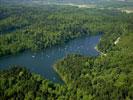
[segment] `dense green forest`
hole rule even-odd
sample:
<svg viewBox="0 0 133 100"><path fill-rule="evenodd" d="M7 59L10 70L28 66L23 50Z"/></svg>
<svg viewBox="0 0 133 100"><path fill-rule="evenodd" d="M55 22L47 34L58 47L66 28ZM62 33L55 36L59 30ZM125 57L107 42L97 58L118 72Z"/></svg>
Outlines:
<svg viewBox="0 0 133 100"><path fill-rule="evenodd" d="M111 10L105 9L101 10L97 8L85 9L81 9L76 7L66 6L59 6L51 5L39 6L13 5L6 5L2 4L4 5L0 5L0 56L6 56L4 55L14 54L28 50L35 51L43 49L50 47L54 45L60 45L65 43L72 39L80 37L86 35L91 35L102 34L102 37L97 47L101 52L106 53L106 56L100 55L97 57L88 57L76 54L70 55L67 56L55 63L54 68L59 75L61 76L65 83L64 85L53 83L38 75L29 71L22 66L13 66L9 69L4 70L0 70L0 100L57 100L97 100L132 100L133 98L133 47L132 43L133 39L133 13L128 14L117 10ZM119 44L113 44L119 36L120 38Z"/></svg>
<svg viewBox="0 0 133 100"><path fill-rule="evenodd" d="M119 43L113 48L113 50L108 53L107 52L107 56L99 56L98 58L90 57L86 57L79 55L69 55L55 64L54 67L59 74L65 82L67 84L61 85L50 82L46 80L42 77L36 74L30 72L24 68L22 68L19 66L14 66L7 70L1 70L0 73L0 98L3 100L14 100L16 97L16 100L57 100L55 99L62 100L115 100L132 100L133 98L133 65L133 47L132 43L133 39L133 34L131 33L132 34L127 34L122 36Z"/></svg>
<svg viewBox="0 0 133 100"><path fill-rule="evenodd" d="M28 49L33 50L38 50L46 48L56 44L61 44L71 39L85 35L85 34L90 35L100 33L104 33L105 35L104 36L109 38L103 38L101 42L102 46L99 43L99 49L105 52L113 45L113 41L122 34L131 31L133 26L132 23L133 14L128 14L119 12L119 11L92 9L80 9L75 7L59 6L60 7L54 6L42 6L44 7L36 6L32 7L26 6L8 6L4 5L0 7L0 56L4 55L17 53Z"/></svg>
<svg viewBox="0 0 133 100"><path fill-rule="evenodd" d="M68 85L68 86L73 87L73 91L75 89L76 94L77 92L77 99L81 99L90 100L92 99L97 100L132 100L133 98L133 72L133 47L132 43L133 39L133 34L131 33L132 34L127 34L123 36L122 36L120 41L113 49L113 50L107 53L107 56L100 56L96 58L92 57L94 58L85 57L80 55L68 55L68 56L57 63L55 64L55 68L56 70Z"/></svg>
<svg viewBox="0 0 133 100"><path fill-rule="evenodd" d="M40 76L36 74L32 73L31 73L27 70L24 68L19 67L21 66L14 66L7 70L0 71L0 99L3 100L54 100L58 98L58 99L62 100L63 98L67 98L69 97L64 97L66 94L67 89L66 86L61 86L58 84L53 84L53 83L46 80Z"/></svg>

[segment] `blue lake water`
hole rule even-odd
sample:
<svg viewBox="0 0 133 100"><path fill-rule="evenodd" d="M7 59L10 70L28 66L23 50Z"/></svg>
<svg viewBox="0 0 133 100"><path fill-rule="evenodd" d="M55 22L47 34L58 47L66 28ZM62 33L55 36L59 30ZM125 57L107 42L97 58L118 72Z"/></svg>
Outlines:
<svg viewBox="0 0 133 100"><path fill-rule="evenodd" d="M13 55L2 57L0 59L0 69L8 68L10 64L11 65L20 65L24 66L30 70L32 72L33 72L37 73L54 82L60 83L64 83L63 82L59 76L55 71L52 66L55 62L69 54L79 54L89 56L96 56L100 54L93 48L98 44L98 43L100 39L101 35L96 35L98 36L88 36L80 38L75 39L63 45L58 46L54 46L50 48L46 48L45 50L34 53L35 52L27 51L19 54Z"/></svg>

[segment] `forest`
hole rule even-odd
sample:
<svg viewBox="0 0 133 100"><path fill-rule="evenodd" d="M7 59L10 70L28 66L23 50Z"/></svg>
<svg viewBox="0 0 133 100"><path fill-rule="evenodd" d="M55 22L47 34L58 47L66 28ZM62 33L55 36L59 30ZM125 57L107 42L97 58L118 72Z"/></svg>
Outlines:
<svg viewBox="0 0 133 100"><path fill-rule="evenodd" d="M73 87L75 90L77 94L77 98L75 99L81 100L79 99L88 100L132 100L133 98L133 90L132 86L133 80L133 54L133 46L131 42L132 40L133 42L133 34L132 33L124 35L121 37L121 41L114 47L113 46L113 50L107 53L107 57L102 55L96 58L92 57L92 58L79 55L69 55L55 64L55 68L56 70L62 78L68 85L68 87Z"/></svg>
<svg viewBox="0 0 133 100"><path fill-rule="evenodd" d="M120 41L117 45L113 47L113 50L107 53L107 57L102 55L96 58L97 57L87 57L80 55L69 55L66 57L57 62L54 66L54 68L62 78L64 80L65 84L63 85L57 84L49 81L37 74L33 73L21 66L10 66L10 69L2 70L0 72L0 96L1 100L15 100L13 99L20 100L132 100L133 98L133 85L132 87L133 79L133 47L132 43L133 39L133 34L131 33L122 36Z"/></svg>
<svg viewBox="0 0 133 100"><path fill-rule="evenodd" d="M94 8L86 9L81 9L77 7L65 6L48 5L42 6L13 5L6 5L2 4L4 5L0 5L0 55L1 57L14 54L23 52L27 50L34 52L56 45L62 45L67 42L75 38L87 35L92 36L90 35L102 34L101 39L97 47L100 52L106 53L106 55L100 55L97 57L93 57L83 56L79 54L74 54L68 55L62 59L56 62L53 66L55 70L61 77L65 83L63 85L54 83L35 73L29 72L31 71L25 68L26 67L16 65L12 66L8 69L0 70L0 99L3 100L68 100L132 100L133 98L133 58L133 44L132 46L133 38L133 14L131 13L127 14L127 13L116 10L102 9ZM114 43L119 36L120 40L118 44Z"/></svg>
<svg viewBox="0 0 133 100"><path fill-rule="evenodd" d="M63 43L68 41L71 39L85 35L94 35L100 33L104 33L104 35L99 45L98 46L100 50L104 52L108 51L113 44L113 41L121 35L129 32L132 31L132 26L133 28L132 22L133 14L128 14L117 11L108 10L90 9L80 9L75 7L59 6L60 7L54 6L35 6L31 7L27 6L17 6L17 5L13 7L11 6L2 5L0 8L0 56L18 53L28 49L34 51L42 49L49 47L53 45L63 44Z"/></svg>

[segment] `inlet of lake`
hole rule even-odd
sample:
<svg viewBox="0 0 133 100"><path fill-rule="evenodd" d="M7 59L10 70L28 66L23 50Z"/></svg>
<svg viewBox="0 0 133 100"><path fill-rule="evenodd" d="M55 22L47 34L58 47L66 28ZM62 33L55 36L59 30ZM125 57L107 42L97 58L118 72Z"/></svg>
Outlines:
<svg viewBox="0 0 133 100"><path fill-rule="evenodd" d="M96 51L94 47L98 44L100 39L101 35L98 35L94 36L87 36L79 38L74 39L68 42L63 45L54 46L35 53L30 51L25 51L25 52L14 55L7 56L3 57L0 58L0 69L4 69L9 67L11 65L19 65L24 66L30 70L32 72L33 72L37 73L41 75L45 78L54 82L59 83L63 83L62 79L60 77L55 71L53 68L53 64L60 59L64 57L69 54L79 54L87 56L95 56L99 55L99 52Z"/></svg>

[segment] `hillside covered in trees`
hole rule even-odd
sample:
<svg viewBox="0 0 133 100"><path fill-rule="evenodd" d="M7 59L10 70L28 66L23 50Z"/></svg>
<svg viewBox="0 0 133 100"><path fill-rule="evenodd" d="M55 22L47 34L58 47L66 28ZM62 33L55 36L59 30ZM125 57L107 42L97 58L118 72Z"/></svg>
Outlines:
<svg viewBox="0 0 133 100"><path fill-rule="evenodd" d="M88 8L81 9L76 7L66 6L47 5L43 6L31 5L33 6L23 5L8 5L4 4L0 6L0 55L1 57L18 53L28 50L33 51L37 51L56 45L61 45L75 38L87 35L91 35L102 34L100 42L97 47L100 52L106 53L106 55L100 55L97 57L90 57L84 56L77 54L68 55L62 59L56 62L53 66L55 70L61 77L65 83L63 84L58 84L51 82L38 74L32 73L27 69L20 65L11 66L11 68L3 70L0 70L0 100L46 100L87 100L132 100L133 98L133 58L133 47L132 43L133 39L133 14L131 13L129 14L115 10L93 8L87 9ZM118 38L120 38L119 43L114 43Z"/></svg>
<svg viewBox="0 0 133 100"><path fill-rule="evenodd" d="M120 42L112 49L114 50L107 53L107 56L100 56L97 58L90 57L86 57L79 55L69 55L55 64L54 66L56 70L65 82L67 84L61 85L50 82L42 77L36 74L31 73L25 69L20 67L21 66L14 66L14 67L7 70L1 70L0 73L0 98L3 100L11 99L28 100L32 99L33 100L56 100L54 99L63 100L82 100L80 99L87 100L120 100L132 100L133 98L133 85L132 87L133 79L133 51L133 47L132 43L133 39L133 34L131 33L122 36Z"/></svg>
<svg viewBox="0 0 133 100"><path fill-rule="evenodd" d="M120 12L116 10L110 10L88 9L82 9L74 7L68 6L36 6L31 7L29 6L12 6L2 5L0 8L0 56L4 55L17 53L29 49L33 51L39 50L54 45L61 44L70 40L71 39L85 35L94 35L100 33L104 33L103 40L99 43L103 44L98 46L101 51L106 52L110 49L113 44L113 40L114 41L122 34L128 33L128 32L132 31L132 26L133 28L132 22L133 14L128 14ZM105 35L106 38L104 38Z"/></svg>
<svg viewBox="0 0 133 100"><path fill-rule="evenodd" d="M73 87L73 91L75 89L76 94L77 92L77 98L75 99L94 100L132 100L133 98L133 90L132 86L133 80L133 47L132 43L133 39L133 34L131 33L122 36L120 41L113 49L113 50L107 53L107 56L102 56L102 55L96 58L85 57L80 55L70 55L55 64L55 68L64 81L69 85L67 86Z"/></svg>

